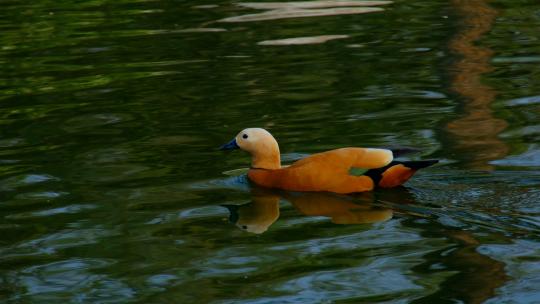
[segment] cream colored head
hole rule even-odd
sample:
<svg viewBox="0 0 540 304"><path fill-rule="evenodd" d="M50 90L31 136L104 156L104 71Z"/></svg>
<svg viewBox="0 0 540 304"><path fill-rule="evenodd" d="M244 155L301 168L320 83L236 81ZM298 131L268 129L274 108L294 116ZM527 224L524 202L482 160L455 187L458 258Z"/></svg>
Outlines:
<svg viewBox="0 0 540 304"><path fill-rule="evenodd" d="M252 167L256 168L271 169L276 169L280 168L280 153L278 144L274 137L267 131L261 128L247 128L238 133L236 137L236 141L240 149L249 152L252 156Z"/></svg>
<svg viewBox="0 0 540 304"><path fill-rule="evenodd" d="M278 169L281 167L280 162L280 153L278 144L274 137L267 131L261 128L247 128L238 133L238 135L229 143L223 146L222 149L229 149L234 148L234 145L243 150L251 154L252 158L251 166L254 168L269 169Z"/></svg>

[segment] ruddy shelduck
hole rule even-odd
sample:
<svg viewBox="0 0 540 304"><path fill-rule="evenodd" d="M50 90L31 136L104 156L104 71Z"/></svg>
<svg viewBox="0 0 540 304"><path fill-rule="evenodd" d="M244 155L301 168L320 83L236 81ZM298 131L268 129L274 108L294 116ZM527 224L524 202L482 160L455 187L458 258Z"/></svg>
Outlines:
<svg viewBox="0 0 540 304"><path fill-rule="evenodd" d="M323 191L339 193L349 193L370 191L377 187L389 188L401 185L405 182L419 169L435 164L438 160L412 161L394 161L394 152L388 149L351 147L337 149L315 154L299 160L288 166L281 166L280 153L278 144L274 137L267 131L261 128L248 128L243 130L232 140L219 149L226 150L241 149L251 154L251 166L248 172L248 178L254 183L264 187L295 191Z"/></svg>

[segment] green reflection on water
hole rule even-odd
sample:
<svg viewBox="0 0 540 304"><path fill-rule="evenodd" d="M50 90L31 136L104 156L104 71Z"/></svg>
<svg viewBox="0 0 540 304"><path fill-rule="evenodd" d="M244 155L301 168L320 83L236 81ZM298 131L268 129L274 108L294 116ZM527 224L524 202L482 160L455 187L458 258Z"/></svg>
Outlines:
<svg viewBox="0 0 540 304"><path fill-rule="evenodd" d="M464 1L395 2L374 13L282 19L237 23L216 22L261 11L227 2L129 1L5 1L0 4L0 250L0 302L196 302L200 303L277 302L436 302L441 301L486 302L525 302L538 297L538 203L539 81L538 4L534 1ZM440 158L444 165L421 172L403 190L369 193L367 197L289 196L271 194L272 206L259 235L247 233L229 223L229 212L219 205L254 206L253 188L244 179L220 173L244 167L250 162L246 155L225 156L215 149L239 129L255 126L269 128L279 141L286 163L311 153L347 146L411 146L422 150L418 158ZM264 41L286 41L280 45L260 45ZM286 42L316 41L325 43L305 45ZM318 41L321 36L341 39Z"/></svg>

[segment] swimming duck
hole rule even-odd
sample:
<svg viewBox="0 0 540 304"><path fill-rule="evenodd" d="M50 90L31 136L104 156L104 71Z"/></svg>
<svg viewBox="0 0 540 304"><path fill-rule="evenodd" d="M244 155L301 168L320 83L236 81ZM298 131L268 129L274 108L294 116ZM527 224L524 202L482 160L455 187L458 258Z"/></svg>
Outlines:
<svg viewBox="0 0 540 304"><path fill-rule="evenodd" d="M247 128L238 133L234 139L220 147L221 150L241 149L251 154L251 166L248 172L248 178L254 183L267 188L273 188L294 191L325 191L345 194L359 192L370 191L377 187L389 188L399 186L405 182L419 169L436 164L438 160L412 161L394 161L394 152L398 154L402 151L393 151L388 149L351 147L337 149L315 154L299 160L288 166L281 166L279 146L274 137L267 131L261 128Z"/></svg>

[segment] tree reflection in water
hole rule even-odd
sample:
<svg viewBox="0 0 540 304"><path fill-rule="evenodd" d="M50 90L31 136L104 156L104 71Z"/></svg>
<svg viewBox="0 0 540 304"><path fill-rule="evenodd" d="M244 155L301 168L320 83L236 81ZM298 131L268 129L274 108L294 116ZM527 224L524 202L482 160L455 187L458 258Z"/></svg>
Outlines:
<svg viewBox="0 0 540 304"><path fill-rule="evenodd" d="M448 123L447 129L455 142L452 148L457 152L453 154L470 167L476 169L491 170L492 166L487 163L492 160L500 159L507 155L509 148L498 136L509 124L504 120L494 117L491 105L497 94L494 88L482 83L482 75L491 71L490 61L493 51L488 48L474 45L485 33L491 30L497 11L492 8L483 0L452 0L452 6L459 19L458 30L448 45L451 51L458 57L450 68L451 81L450 89L462 98L464 116Z"/></svg>

